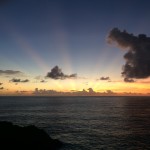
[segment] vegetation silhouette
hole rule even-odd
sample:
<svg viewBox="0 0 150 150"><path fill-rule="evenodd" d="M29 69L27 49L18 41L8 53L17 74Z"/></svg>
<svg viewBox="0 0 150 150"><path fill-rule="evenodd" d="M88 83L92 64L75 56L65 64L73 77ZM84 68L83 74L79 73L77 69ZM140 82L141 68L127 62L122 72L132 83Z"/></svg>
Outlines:
<svg viewBox="0 0 150 150"><path fill-rule="evenodd" d="M33 125L29 126L23 127L17 125L13 125L11 122L7 122L4 121L0 122L0 143L1 147L4 147L1 149L8 150L14 149L17 150L25 150L29 149L34 150L58 150L63 144L62 142L56 139L52 139L45 131L34 126Z"/></svg>

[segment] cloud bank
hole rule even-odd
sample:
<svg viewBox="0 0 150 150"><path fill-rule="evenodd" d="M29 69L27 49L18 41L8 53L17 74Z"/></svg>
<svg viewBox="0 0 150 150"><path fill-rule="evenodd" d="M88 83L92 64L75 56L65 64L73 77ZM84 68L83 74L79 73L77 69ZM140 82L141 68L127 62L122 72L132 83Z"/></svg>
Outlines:
<svg viewBox="0 0 150 150"><path fill-rule="evenodd" d="M126 60L125 66L124 64L123 69L122 76L124 77L124 81L131 82L133 81L132 78L138 79L142 79L146 78L150 76L150 37L148 37L144 34L140 34L137 36L130 34L126 31L121 31L117 28L115 28L111 30L108 37L108 41L111 45L112 44L116 43L118 47L122 47L121 48L126 50L128 52L124 55L124 59Z"/></svg>
<svg viewBox="0 0 150 150"><path fill-rule="evenodd" d="M59 79L61 80L73 78L77 78L77 74L73 74L69 75L64 74L61 69L57 66L55 66L55 67L51 69L51 71L47 73L46 77L51 78L56 80Z"/></svg>
<svg viewBox="0 0 150 150"><path fill-rule="evenodd" d="M71 90L71 92L60 92L55 90L51 90L41 89L35 88L34 92L33 90L33 95L38 95L36 96L41 95L56 96L104 96L113 95L117 94L113 92L114 91L108 90L104 92L96 92L91 88L86 89L88 90L83 89L82 91Z"/></svg>

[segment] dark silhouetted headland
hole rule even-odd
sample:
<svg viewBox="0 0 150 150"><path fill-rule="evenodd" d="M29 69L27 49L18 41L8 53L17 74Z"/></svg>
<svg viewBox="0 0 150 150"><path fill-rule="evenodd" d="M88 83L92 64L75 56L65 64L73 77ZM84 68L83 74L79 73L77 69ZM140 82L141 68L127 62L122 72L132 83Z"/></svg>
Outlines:
<svg viewBox="0 0 150 150"><path fill-rule="evenodd" d="M29 150L27 149L36 150L57 150L62 146L62 142L58 141L60 140L53 139L43 130L36 127L32 125L30 126L23 127L16 125L11 124L13 123L2 121L4 122L0 122L0 147L5 150L9 150L13 149L18 150Z"/></svg>

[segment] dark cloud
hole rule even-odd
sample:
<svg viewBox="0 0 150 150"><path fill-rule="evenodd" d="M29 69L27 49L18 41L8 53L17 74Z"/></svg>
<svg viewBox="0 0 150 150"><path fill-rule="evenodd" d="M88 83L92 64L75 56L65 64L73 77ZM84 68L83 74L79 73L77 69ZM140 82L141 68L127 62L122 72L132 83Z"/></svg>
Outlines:
<svg viewBox="0 0 150 150"><path fill-rule="evenodd" d="M13 82L21 82L21 79L16 79L14 78L9 81Z"/></svg>
<svg viewBox="0 0 150 150"><path fill-rule="evenodd" d="M63 92L54 90L50 90L44 89L35 88L35 90L33 92L34 95L41 95L56 96L105 96L114 95L118 94L110 90L108 90L104 92L97 92L92 89L94 88L89 88L85 90L86 89L80 90L82 91L75 90L71 90L71 92Z"/></svg>
<svg viewBox="0 0 150 150"><path fill-rule="evenodd" d="M123 67L123 70L122 75L125 79L126 80L131 80L132 78L139 79L146 78L150 76L150 38L143 34L140 34L137 36L130 34L126 31L121 31L117 28L115 28L111 30L108 37L108 42L112 44L112 43L116 43L117 45L118 46L126 50L127 50L127 52L124 56L125 61L126 59L126 63Z"/></svg>
<svg viewBox="0 0 150 150"><path fill-rule="evenodd" d="M61 92L53 90L40 89L36 88L35 89L33 93L35 95L47 95L52 96L56 95L59 96L57 95L63 96L61 95L75 96L75 95L78 96L89 96L97 94L96 93L92 88L86 89L88 90L87 92L84 88L82 91L71 90L71 92Z"/></svg>
<svg viewBox="0 0 150 150"><path fill-rule="evenodd" d="M25 83L30 81L27 79L23 80L14 78L10 80L10 82L21 83Z"/></svg>
<svg viewBox="0 0 150 150"><path fill-rule="evenodd" d="M9 70L0 70L0 75L22 75L23 73L19 71Z"/></svg>
<svg viewBox="0 0 150 150"><path fill-rule="evenodd" d="M0 83L1 86L3 83Z"/></svg>
<svg viewBox="0 0 150 150"><path fill-rule="evenodd" d="M4 88L5 87L0 87L0 90L3 90Z"/></svg>
<svg viewBox="0 0 150 150"><path fill-rule="evenodd" d="M116 94L111 90L107 90L106 93L109 94Z"/></svg>
<svg viewBox="0 0 150 150"><path fill-rule="evenodd" d="M64 80L62 79L76 78L77 78L77 74L73 74L69 75L64 74L61 69L57 66L53 67L55 68L52 68L50 72L48 72L46 77L48 77L56 80L59 79Z"/></svg>
<svg viewBox="0 0 150 150"><path fill-rule="evenodd" d="M26 80L21 80L21 82L25 82L23 83L28 82L29 82L29 79L24 79Z"/></svg>
<svg viewBox="0 0 150 150"><path fill-rule="evenodd" d="M66 75L68 79L69 78L77 78L77 74L75 72L74 74L68 75Z"/></svg>
<svg viewBox="0 0 150 150"><path fill-rule="evenodd" d="M131 83L136 82L132 79L126 78L124 78L124 81L127 82Z"/></svg>
<svg viewBox="0 0 150 150"><path fill-rule="evenodd" d="M91 93L92 94L96 92L91 88L88 89L89 93Z"/></svg>
<svg viewBox="0 0 150 150"><path fill-rule="evenodd" d="M36 88L35 88L34 92L32 93L35 95L45 95L43 94L50 95L58 95L63 93L53 90L40 89Z"/></svg>
<svg viewBox="0 0 150 150"><path fill-rule="evenodd" d="M27 95L31 93L32 91L21 90L17 90L15 94L18 95L23 95L21 96L26 95Z"/></svg>
<svg viewBox="0 0 150 150"><path fill-rule="evenodd" d="M100 80L110 80L110 77L101 77Z"/></svg>
<svg viewBox="0 0 150 150"><path fill-rule="evenodd" d="M48 81L42 80L39 82L44 83Z"/></svg>

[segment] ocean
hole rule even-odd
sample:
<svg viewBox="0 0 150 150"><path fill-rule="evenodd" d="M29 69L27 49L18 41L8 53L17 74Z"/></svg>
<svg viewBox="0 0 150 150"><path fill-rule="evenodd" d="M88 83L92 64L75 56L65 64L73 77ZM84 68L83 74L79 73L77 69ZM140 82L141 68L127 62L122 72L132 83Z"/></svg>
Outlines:
<svg viewBox="0 0 150 150"><path fill-rule="evenodd" d="M59 139L65 143L61 150L116 150L146 150L150 149L150 97L0 97L0 121L10 121L15 124L23 126L30 125L34 125L45 130L49 135L53 138Z"/></svg>

